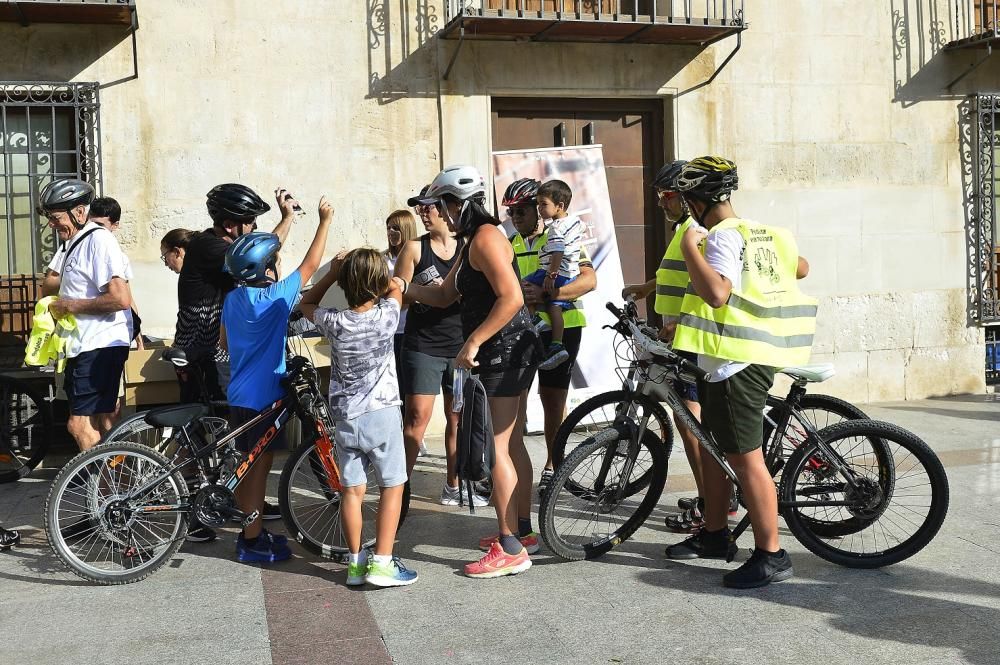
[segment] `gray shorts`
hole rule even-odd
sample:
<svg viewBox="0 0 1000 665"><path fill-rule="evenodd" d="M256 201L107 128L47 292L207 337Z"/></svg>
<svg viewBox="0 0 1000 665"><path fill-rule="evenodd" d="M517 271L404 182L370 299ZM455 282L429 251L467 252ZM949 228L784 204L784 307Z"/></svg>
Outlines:
<svg viewBox="0 0 1000 665"><path fill-rule="evenodd" d="M437 357L417 351L409 350L404 347L401 352L400 362L402 371L401 386L402 395L435 395L442 393L451 395L452 389L454 362L452 358Z"/></svg>
<svg viewBox="0 0 1000 665"><path fill-rule="evenodd" d="M367 484L367 471L370 465L374 470L378 485L383 488L401 485L407 481L406 464L402 432L402 422L400 408L393 406L366 413L356 418L336 421L334 433L337 457L342 483L346 488Z"/></svg>

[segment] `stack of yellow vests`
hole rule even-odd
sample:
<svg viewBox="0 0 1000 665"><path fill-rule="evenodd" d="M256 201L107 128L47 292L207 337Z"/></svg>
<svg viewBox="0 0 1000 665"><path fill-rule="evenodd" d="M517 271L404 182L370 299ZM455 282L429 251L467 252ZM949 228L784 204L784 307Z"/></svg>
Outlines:
<svg viewBox="0 0 1000 665"><path fill-rule="evenodd" d="M31 332L29 338L26 349L24 363L29 366L44 366L54 361L56 365L56 371L61 373L64 369L66 358L65 349L70 338L77 329L77 323L75 318L71 313L57 319L49 311L49 306L58 296L47 296L36 303Z"/></svg>

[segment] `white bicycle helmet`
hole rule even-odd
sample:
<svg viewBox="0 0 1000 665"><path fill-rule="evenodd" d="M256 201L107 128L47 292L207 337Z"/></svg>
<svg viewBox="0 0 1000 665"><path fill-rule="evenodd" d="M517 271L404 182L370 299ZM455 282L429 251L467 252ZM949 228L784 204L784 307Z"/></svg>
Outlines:
<svg viewBox="0 0 1000 665"><path fill-rule="evenodd" d="M485 199L486 187L485 179L475 167L465 165L449 166L438 174L418 201L421 204L428 205L436 203L445 195L450 194L463 202L478 197Z"/></svg>

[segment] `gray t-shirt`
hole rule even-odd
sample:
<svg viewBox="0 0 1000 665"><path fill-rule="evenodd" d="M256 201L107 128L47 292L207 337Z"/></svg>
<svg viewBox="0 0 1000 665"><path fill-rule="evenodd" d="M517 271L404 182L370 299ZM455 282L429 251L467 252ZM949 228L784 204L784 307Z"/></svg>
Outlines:
<svg viewBox="0 0 1000 665"><path fill-rule="evenodd" d="M329 399L332 416L335 420L354 419L366 413L401 404L394 359L393 340L400 315L400 305L393 299L383 299L370 309L360 313L349 310L318 308L313 317L318 329L331 343L331 373Z"/></svg>

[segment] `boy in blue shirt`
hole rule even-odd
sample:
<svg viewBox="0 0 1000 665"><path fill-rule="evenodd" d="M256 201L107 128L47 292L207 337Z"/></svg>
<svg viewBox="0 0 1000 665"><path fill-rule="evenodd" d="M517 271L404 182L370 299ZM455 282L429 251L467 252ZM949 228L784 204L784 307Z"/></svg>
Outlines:
<svg viewBox="0 0 1000 665"><path fill-rule="evenodd" d="M285 353L287 321L303 284L309 280L320 265L334 208L323 197L319 205L319 225L311 245L298 269L282 280L277 279L279 240L275 234L256 232L246 234L234 241L226 253L225 266L239 286L225 297L222 315L222 345L227 347L231 361L231 378L227 393L230 409L230 425L234 430L254 418L286 394L280 383L285 374ZM253 465L236 490L238 508L248 515L257 512L257 518L243 529L237 540L237 556L241 562L268 563L289 559L291 553L284 536L274 535L262 528L259 514L263 511L268 476L273 460L273 450L285 444L282 431L271 443L259 462ZM236 438L236 446L241 453L247 453L272 424L266 420Z"/></svg>

